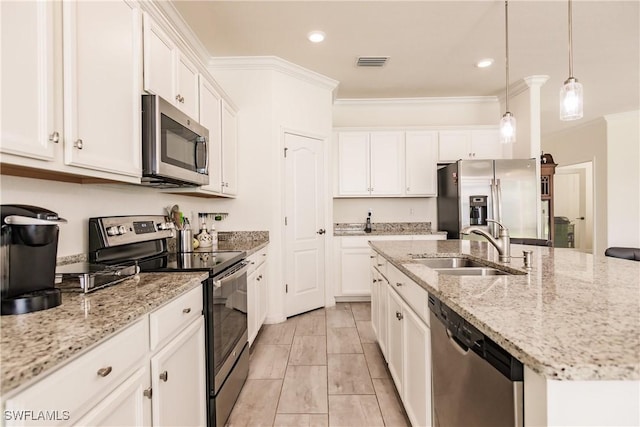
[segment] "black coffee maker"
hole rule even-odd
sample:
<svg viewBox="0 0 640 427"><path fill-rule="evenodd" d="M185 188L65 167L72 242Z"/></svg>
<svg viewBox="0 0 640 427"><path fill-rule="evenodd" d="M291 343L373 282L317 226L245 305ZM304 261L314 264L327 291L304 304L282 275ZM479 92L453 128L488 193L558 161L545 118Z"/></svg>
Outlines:
<svg viewBox="0 0 640 427"><path fill-rule="evenodd" d="M21 314L55 307L61 303L60 290L54 287L57 250L59 230L58 224L68 222L64 219L59 218L57 213L39 207L24 205L0 205L1 222L0 269L1 315Z"/></svg>

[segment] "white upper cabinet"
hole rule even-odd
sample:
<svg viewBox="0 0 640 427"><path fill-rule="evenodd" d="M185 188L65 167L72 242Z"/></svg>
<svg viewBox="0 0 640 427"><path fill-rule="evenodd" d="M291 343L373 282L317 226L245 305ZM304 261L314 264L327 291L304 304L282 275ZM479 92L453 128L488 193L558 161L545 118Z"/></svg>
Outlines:
<svg viewBox="0 0 640 427"><path fill-rule="evenodd" d="M401 196L403 191L404 137L402 132L339 132L338 137L338 196Z"/></svg>
<svg viewBox="0 0 640 427"><path fill-rule="evenodd" d="M438 133L435 131L413 131L411 132L406 132L405 139L406 160L405 169L405 194L409 196L437 196L437 170L438 148Z"/></svg>
<svg viewBox="0 0 640 427"><path fill-rule="evenodd" d="M0 150L5 153L45 160L53 160L61 155L61 150L56 149L57 145L62 145L62 122L55 122L56 116L61 119L62 103L60 98L54 96L56 87L54 64L54 7L54 2L4 2L0 3L1 34L2 42L1 81L2 94L1 101L1 129Z"/></svg>
<svg viewBox="0 0 640 427"><path fill-rule="evenodd" d="M141 15L139 9L124 1L105 2L63 2L64 111L65 145L65 162L74 166L139 177L141 173L140 127L141 115L140 81L141 69Z"/></svg>
<svg viewBox="0 0 640 427"><path fill-rule="evenodd" d="M369 178L370 165L369 158L369 132L342 132L338 134L338 195L345 196L356 196L369 195L370 191Z"/></svg>
<svg viewBox="0 0 640 427"><path fill-rule="evenodd" d="M472 130L448 130L439 132L439 162L454 162L458 160L483 159L495 159L510 158L510 153L505 150L499 139L499 133L498 129L476 129Z"/></svg>
<svg viewBox="0 0 640 427"><path fill-rule="evenodd" d="M200 123L209 130L209 138L208 142L209 150L209 161L208 165L209 177L209 184L201 187L202 189L217 193L221 193L222 189L222 158L221 135L221 115L222 101L220 96L212 85L204 79L200 79Z"/></svg>
<svg viewBox="0 0 640 427"><path fill-rule="evenodd" d="M175 105L179 109L192 118L199 122L199 74L197 68L180 50L173 41L149 15L145 13L144 20L144 90L150 93L156 94Z"/></svg>
<svg viewBox="0 0 640 427"><path fill-rule="evenodd" d="M471 133L472 151L474 155L474 158L483 159L497 159L508 158L503 151L505 145L500 142L499 129L488 129L486 130L472 130Z"/></svg>
<svg viewBox="0 0 640 427"><path fill-rule="evenodd" d="M372 196L397 196L402 195L403 191L404 138L403 132L372 132L370 135L370 192Z"/></svg>
<svg viewBox="0 0 640 427"><path fill-rule="evenodd" d="M237 128L237 113L230 104L223 99L222 102L222 193L229 195L237 195L237 145L238 141Z"/></svg>
<svg viewBox="0 0 640 427"><path fill-rule="evenodd" d="M176 98L179 108L189 116L199 121L199 74L196 66L178 51L177 55L176 78Z"/></svg>

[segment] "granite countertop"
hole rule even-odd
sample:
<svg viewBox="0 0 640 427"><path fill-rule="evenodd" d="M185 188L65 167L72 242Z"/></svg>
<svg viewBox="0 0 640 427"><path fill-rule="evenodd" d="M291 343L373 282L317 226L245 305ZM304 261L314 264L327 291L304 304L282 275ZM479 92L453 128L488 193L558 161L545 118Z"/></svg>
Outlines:
<svg viewBox="0 0 640 427"><path fill-rule="evenodd" d="M443 275L412 260L412 253L427 256L448 256L464 254L499 265L497 251L486 242L459 240L441 241L371 241L370 246L425 289L441 300L534 371L552 380L640 380L640 262L591 255L570 249L515 245L510 246L512 255L517 257L523 249L533 250L533 270L527 275L480 276L461 276ZM511 260L511 268L521 269L522 260Z"/></svg>
<svg viewBox="0 0 640 427"><path fill-rule="evenodd" d="M419 222L415 223L403 222L388 223L381 222L377 223L372 223L372 231L369 233L364 233L365 223L334 223L334 236L359 236L382 235L446 235L446 232L432 231L430 222Z"/></svg>
<svg viewBox="0 0 640 427"><path fill-rule="evenodd" d="M71 293L62 293L62 305L51 309L25 314L0 317L0 393L4 394L28 382L40 374L61 364L91 347L177 296L194 288L209 276L207 272L192 272L188 273L142 273L113 286L89 294Z"/></svg>
<svg viewBox="0 0 640 427"><path fill-rule="evenodd" d="M219 232L217 250L226 251L245 251L247 256L249 256L268 245L269 241L269 235L268 231L237 231L235 232Z"/></svg>

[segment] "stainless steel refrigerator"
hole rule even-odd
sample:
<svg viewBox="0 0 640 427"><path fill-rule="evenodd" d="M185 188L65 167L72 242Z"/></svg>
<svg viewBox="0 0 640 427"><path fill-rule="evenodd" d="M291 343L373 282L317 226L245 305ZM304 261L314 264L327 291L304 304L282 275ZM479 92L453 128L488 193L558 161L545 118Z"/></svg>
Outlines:
<svg viewBox="0 0 640 427"><path fill-rule="evenodd" d="M458 239L462 228L471 225L483 227L497 237L497 227L485 219L496 219L507 227L511 237L538 238L538 216L539 182L536 171L537 159L510 159L508 160L462 160L448 165L438 170L438 196L437 201L438 227L439 231L448 231L448 239Z"/></svg>

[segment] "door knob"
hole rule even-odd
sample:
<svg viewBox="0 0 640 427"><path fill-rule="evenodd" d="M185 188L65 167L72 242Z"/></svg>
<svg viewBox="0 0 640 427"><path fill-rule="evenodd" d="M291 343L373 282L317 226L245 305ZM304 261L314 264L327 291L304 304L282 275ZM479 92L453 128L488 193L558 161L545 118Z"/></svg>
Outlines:
<svg viewBox="0 0 640 427"><path fill-rule="evenodd" d="M326 230L324 229L319 229L317 232L317 234L323 235L324 233L325 235Z"/></svg>

